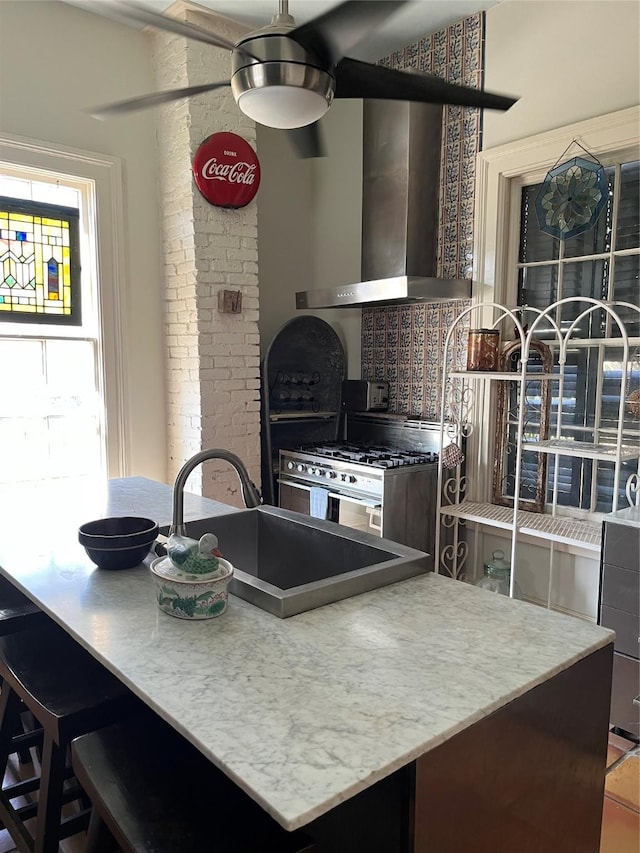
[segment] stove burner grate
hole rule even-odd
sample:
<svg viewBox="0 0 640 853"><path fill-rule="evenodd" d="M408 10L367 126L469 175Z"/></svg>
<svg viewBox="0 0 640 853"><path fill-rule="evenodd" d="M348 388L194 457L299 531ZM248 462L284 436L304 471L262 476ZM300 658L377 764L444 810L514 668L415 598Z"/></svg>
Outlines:
<svg viewBox="0 0 640 853"><path fill-rule="evenodd" d="M318 444L299 446L298 451L318 456L388 469L417 464L433 463L438 461L438 454L430 451L424 452L399 449L383 445L358 445L346 442L326 442Z"/></svg>

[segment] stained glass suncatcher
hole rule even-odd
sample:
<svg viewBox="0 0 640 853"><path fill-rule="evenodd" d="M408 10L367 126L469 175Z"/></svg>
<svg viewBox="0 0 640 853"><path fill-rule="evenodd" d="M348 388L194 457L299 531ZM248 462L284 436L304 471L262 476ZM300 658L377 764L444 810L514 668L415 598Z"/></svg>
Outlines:
<svg viewBox="0 0 640 853"><path fill-rule="evenodd" d="M535 203L539 226L542 231L560 239L568 239L593 228L607 201L609 190L604 167L600 164L588 161L580 157L575 157L548 172L536 198Z"/></svg>
<svg viewBox="0 0 640 853"><path fill-rule="evenodd" d="M78 325L81 321L78 226L79 213L77 209L31 201L0 197L0 320Z"/></svg>

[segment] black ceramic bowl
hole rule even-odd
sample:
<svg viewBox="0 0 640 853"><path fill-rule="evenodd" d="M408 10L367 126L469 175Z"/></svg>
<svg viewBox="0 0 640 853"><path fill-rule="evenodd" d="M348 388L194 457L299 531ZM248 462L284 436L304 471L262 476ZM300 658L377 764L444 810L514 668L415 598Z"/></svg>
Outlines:
<svg viewBox="0 0 640 853"><path fill-rule="evenodd" d="M126 569L139 565L147 555L158 533L158 524L149 518L125 516L99 519L85 523L79 528L78 537L79 541L84 547L90 559L99 567L105 569Z"/></svg>

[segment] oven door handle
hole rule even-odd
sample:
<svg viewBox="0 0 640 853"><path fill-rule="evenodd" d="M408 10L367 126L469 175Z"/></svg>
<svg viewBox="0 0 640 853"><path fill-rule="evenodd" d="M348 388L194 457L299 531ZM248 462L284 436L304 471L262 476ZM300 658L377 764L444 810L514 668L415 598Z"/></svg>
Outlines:
<svg viewBox="0 0 640 853"><path fill-rule="evenodd" d="M359 498L338 493L329 492L329 497L335 498L347 502L375 509L381 506L380 502L375 500L375 499Z"/></svg>
<svg viewBox="0 0 640 853"><path fill-rule="evenodd" d="M382 506L379 500L355 497L329 491L328 497L375 509L378 509ZM311 486L288 479L279 478L277 483L307 491L311 490ZM324 488L322 485L318 487Z"/></svg>

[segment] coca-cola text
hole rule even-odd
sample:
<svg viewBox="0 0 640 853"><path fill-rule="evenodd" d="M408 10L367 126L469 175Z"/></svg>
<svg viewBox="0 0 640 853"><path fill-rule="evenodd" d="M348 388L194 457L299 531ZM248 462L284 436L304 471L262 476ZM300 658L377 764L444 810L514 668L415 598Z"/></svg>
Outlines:
<svg viewBox="0 0 640 853"><path fill-rule="evenodd" d="M201 170L202 177L208 180L219 180L250 185L254 183L255 175L256 165L241 161L232 164L226 163L218 163L217 158L213 157L206 161Z"/></svg>
<svg viewBox="0 0 640 853"><path fill-rule="evenodd" d="M195 153L192 168L195 182L200 192L208 202L218 207L231 208L241 208L250 203L257 193L261 178L260 164L256 153L248 142L236 134L224 131L210 135L202 142Z"/></svg>

